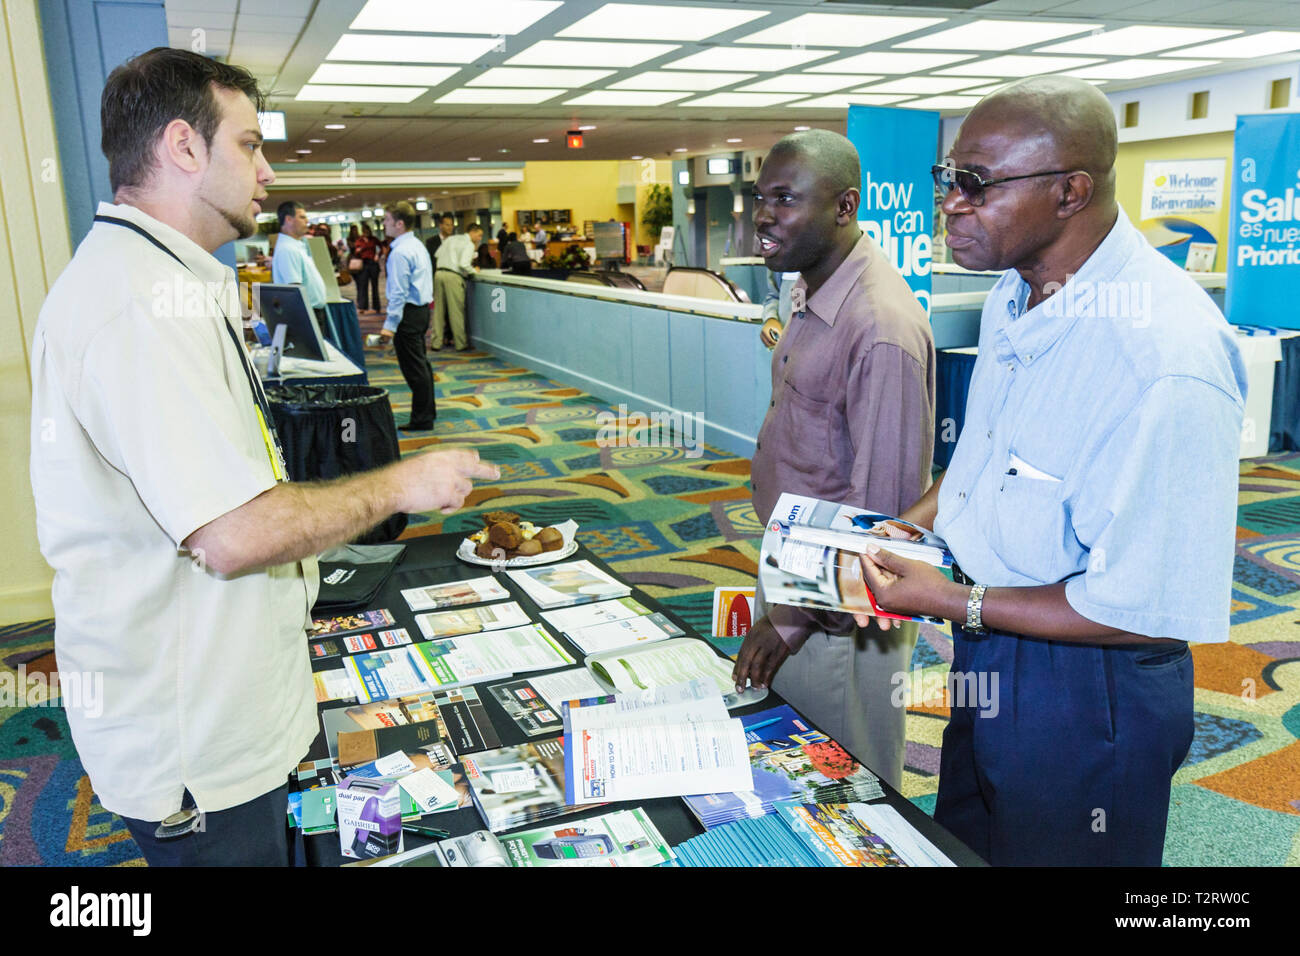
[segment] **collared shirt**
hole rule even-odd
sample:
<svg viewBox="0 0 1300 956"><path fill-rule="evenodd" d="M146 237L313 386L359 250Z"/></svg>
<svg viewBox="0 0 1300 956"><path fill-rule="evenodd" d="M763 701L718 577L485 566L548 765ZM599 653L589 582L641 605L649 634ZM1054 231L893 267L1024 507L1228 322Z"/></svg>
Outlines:
<svg viewBox="0 0 1300 956"><path fill-rule="evenodd" d="M791 319L772 357L772 401L761 429L752 463L753 504L759 519L766 522L781 493L791 492L896 515L915 502L929 485L933 451L935 382L933 341L927 316L905 281L871 238L863 234L843 263ZM821 619L814 613L782 605L771 605L767 616L793 650L798 648ZM794 301L801 301L807 290L802 276L795 285ZM844 622L836 617L834 627L843 628Z"/></svg>
<svg viewBox="0 0 1300 956"><path fill-rule="evenodd" d="M272 280L277 285L302 285L309 307L313 309L323 309L326 305L326 290L324 282L305 242L281 232L276 242L272 260Z"/></svg>
<svg viewBox="0 0 1300 956"><path fill-rule="evenodd" d="M386 285L387 313L383 328L390 331L395 331L402 318L404 306L410 304L418 306L429 304L432 300L433 289L432 278L433 269L427 250L414 234L405 232L392 240L386 264Z"/></svg>
<svg viewBox="0 0 1300 956"><path fill-rule="evenodd" d="M305 632L318 584L315 558L230 577L217 575L179 545L194 531L251 500L277 483L255 412L253 389L229 332L240 322L234 273L182 234L129 205L100 204L98 212L140 225L184 262L184 266L126 227L96 222L44 302L34 336L31 474L42 554L54 570L55 648L61 670L103 677L97 707L68 703L67 715L76 747L102 805L124 816L156 821L178 810L187 787L202 810L217 811L246 802L283 784L319 730Z"/></svg>
<svg viewBox="0 0 1300 956"><path fill-rule="evenodd" d="M989 292L982 315L978 357L969 390L964 428L941 487L935 531L946 539L964 572L982 585L1029 586L1067 581L1065 596L1076 611L1091 621L1146 636L1205 642L1227 641L1238 491L1238 457L1247 377L1231 330L1204 290L1150 246L1121 210L1114 227L1088 260L1056 293L1027 311L1029 286L1011 270Z"/></svg>
<svg viewBox="0 0 1300 956"><path fill-rule="evenodd" d="M473 242L467 234L454 234L443 241L437 251L436 266L439 271L448 270L464 276L470 275L473 271L473 262L476 252Z"/></svg>

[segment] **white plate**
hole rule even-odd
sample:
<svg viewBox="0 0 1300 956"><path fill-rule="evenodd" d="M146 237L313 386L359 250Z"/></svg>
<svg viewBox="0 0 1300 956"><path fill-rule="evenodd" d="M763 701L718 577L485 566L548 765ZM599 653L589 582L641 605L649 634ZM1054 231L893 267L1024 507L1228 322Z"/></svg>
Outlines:
<svg viewBox="0 0 1300 956"><path fill-rule="evenodd" d="M573 555L578 550L578 543L575 539L561 549L532 556L520 556L503 561L492 558L482 558L475 553L475 543L468 538L463 540L456 553L458 558L468 563L492 568L496 570L541 565L558 561Z"/></svg>

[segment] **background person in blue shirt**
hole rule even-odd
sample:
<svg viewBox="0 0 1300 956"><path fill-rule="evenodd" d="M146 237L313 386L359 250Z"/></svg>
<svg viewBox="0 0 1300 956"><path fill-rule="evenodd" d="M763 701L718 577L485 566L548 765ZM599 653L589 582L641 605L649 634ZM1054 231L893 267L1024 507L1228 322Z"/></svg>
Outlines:
<svg viewBox="0 0 1300 956"><path fill-rule="evenodd" d="M1193 736L1193 673L1188 642L1223 642L1228 636L1245 372L1230 329L1207 295L1137 232L1115 201L1116 129L1111 105L1094 87L1077 80L1048 76L1022 81L984 98L965 120L944 166L936 168L953 260L969 269L1009 269L986 298L964 428L948 471L904 517L943 535L968 581L955 584L927 565L878 552L862 562L881 606L897 612L934 614L955 621L949 723L944 735L935 819L995 865L1160 865L1173 775L1186 755Z"/></svg>
<svg viewBox="0 0 1300 956"><path fill-rule="evenodd" d="M392 240L386 264L387 317L380 334L393 342L402 375L411 391L411 408L409 421L400 427L409 430L432 430L436 417L436 405L432 371L427 356L425 340L430 320L430 303L432 299L432 267L426 247L411 233L416 217L415 211L409 202L401 201L385 206L384 230Z"/></svg>
<svg viewBox="0 0 1300 956"><path fill-rule="evenodd" d="M294 201L287 201L276 207L280 231L276 240L272 261L272 281L279 285L298 285L303 287L308 305L316 314L318 323L324 328L326 300L326 287L304 240L311 228L303 205Z"/></svg>

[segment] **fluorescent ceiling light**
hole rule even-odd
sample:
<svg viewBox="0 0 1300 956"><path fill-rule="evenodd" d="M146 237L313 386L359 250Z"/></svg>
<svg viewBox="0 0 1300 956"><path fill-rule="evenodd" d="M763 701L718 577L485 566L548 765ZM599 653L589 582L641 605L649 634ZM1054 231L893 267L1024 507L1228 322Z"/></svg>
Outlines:
<svg viewBox="0 0 1300 956"><path fill-rule="evenodd" d="M868 105L889 105L908 98L904 95L879 95L873 94L839 93L790 104L792 108L831 109L842 110L853 104Z"/></svg>
<svg viewBox="0 0 1300 956"><path fill-rule="evenodd" d="M770 92L826 93L869 82L884 77L844 74L788 74L769 78L738 88L743 92Z"/></svg>
<svg viewBox="0 0 1300 956"><path fill-rule="evenodd" d="M549 143L549 138L535 138L531 141L535 144L542 144Z"/></svg>
<svg viewBox="0 0 1300 956"><path fill-rule="evenodd" d="M506 65L543 66L558 66L569 67L576 63L596 67L630 67L677 50L679 46L664 44L636 43L613 43L589 41L545 40L537 43L506 61Z"/></svg>
<svg viewBox="0 0 1300 956"><path fill-rule="evenodd" d="M641 160L645 158L644 156L640 155L634 155L630 157L630 159L635 160Z"/></svg>
<svg viewBox="0 0 1300 956"><path fill-rule="evenodd" d="M593 125L580 125L578 128L579 131L589 131L597 129L597 126Z"/></svg>
<svg viewBox="0 0 1300 956"><path fill-rule="evenodd" d="M649 91L604 90L587 92L575 98L564 101L564 105L638 106L660 106L683 98L687 93L668 91Z"/></svg>
<svg viewBox="0 0 1300 956"><path fill-rule="evenodd" d="M975 84L991 82L991 78L930 76L923 77L919 76L893 80L871 86L865 91L875 93L903 93L912 95L949 93L958 90L963 90Z"/></svg>
<svg viewBox="0 0 1300 956"><path fill-rule="evenodd" d="M434 36L415 36L400 34L344 34L326 56L326 60L367 61L378 64L397 63L471 63L492 50L498 42L493 38L477 38Z"/></svg>
<svg viewBox="0 0 1300 956"><path fill-rule="evenodd" d="M776 93L746 93L725 92L711 94L701 98L684 102L677 105L685 107L771 107L798 98L798 92Z"/></svg>
<svg viewBox="0 0 1300 956"><path fill-rule="evenodd" d="M789 69L833 54L838 51L825 50L781 49L758 49L750 47L728 47L720 46L707 49L663 65L673 69L723 70L748 70L762 72L772 72Z"/></svg>
<svg viewBox="0 0 1300 956"><path fill-rule="evenodd" d="M971 75L987 78L990 74L1018 78L1056 72L1098 64L1100 60L1076 57L1008 55L966 63L953 67L945 67L943 73L951 75Z"/></svg>
<svg viewBox="0 0 1300 956"><path fill-rule="evenodd" d="M1123 80L1140 78L1216 65L1222 61L1216 60L1195 60L1145 59L1135 58L1074 70L1066 71L1066 75L1086 79L1109 80Z"/></svg>
<svg viewBox="0 0 1300 956"><path fill-rule="evenodd" d="M346 124L325 124L324 128L328 130L340 130L346 128Z"/></svg>
<svg viewBox="0 0 1300 956"><path fill-rule="evenodd" d="M728 143L739 143L743 142L743 138L727 138L726 141Z"/></svg>
<svg viewBox="0 0 1300 956"><path fill-rule="evenodd" d="M1045 42L1094 29L1095 24L1013 20L978 20L966 24L895 44L895 48L957 50L1008 50Z"/></svg>
<svg viewBox="0 0 1300 956"><path fill-rule="evenodd" d="M312 144L323 144L327 142L325 139L316 138L312 138L307 141Z"/></svg>
<svg viewBox="0 0 1300 956"><path fill-rule="evenodd" d="M378 31L403 31L415 33L457 33L503 35L519 33L563 4L557 0L476 0L471 4L437 3L413 3L408 0L370 0L350 24L350 29Z"/></svg>
<svg viewBox="0 0 1300 956"><path fill-rule="evenodd" d="M1239 33L1239 30L1221 30L1217 29L1139 25L1110 30L1040 48L1035 52L1042 52L1120 56L1136 56L1194 43L1200 43Z"/></svg>
<svg viewBox="0 0 1300 956"><path fill-rule="evenodd" d="M565 89L584 86L601 80L611 75L614 71L606 70L498 67L490 69L468 81L467 86L523 87L534 86Z"/></svg>
<svg viewBox="0 0 1300 956"><path fill-rule="evenodd" d="M460 66L410 66L398 65L325 63L319 66L308 81L311 84L341 84L429 86L437 86L460 71Z"/></svg>
<svg viewBox="0 0 1300 956"><path fill-rule="evenodd" d="M607 38L635 37L648 40L698 41L767 15L766 10L743 10L692 6L688 8L611 2L555 34L562 37Z"/></svg>
<svg viewBox="0 0 1300 956"><path fill-rule="evenodd" d="M1267 31L1260 33L1191 47L1161 55L1171 57L1203 57L1243 58L1261 56L1267 56L1300 50L1300 32L1288 31Z"/></svg>
<svg viewBox="0 0 1300 956"><path fill-rule="evenodd" d="M681 90L689 92L698 92L715 89L754 78L755 73L726 73L659 71L647 71L619 81L611 85L610 89L665 90Z"/></svg>
<svg viewBox="0 0 1300 956"><path fill-rule="evenodd" d="M882 74L905 74L931 70L970 59L970 55L927 53L868 52L837 61L810 67L811 72Z"/></svg>
<svg viewBox="0 0 1300 956"><path fill-rule="evenodd" d="M527 88L509 89L487 88L463 88L449 92L434 102L442 104L538 104L568 91L563 88Z"/></svg>
<svg viewBox="0 0 1300 956"><path fill-rule="evenodd" d="M944 22L944 18L875 16L852 14L807 13L770 28L743 37L734 42L780 46L802 45L809 46L865 46Z"/></svg>
<svg viewBox="0 0 1300 956"><path fill-rule="evenodd" d="M342 102L408 103L428 91L425 87L348 86L339 85L305 85L294 98L299 101Z"/></svg>
<svg viewBox="0 0 1300 956"><path fill-rule="evenodd" d="M301 155L306 155L312 153L312 150L308 149L296 149L295 152Z"/></svg>
<svg viewBox="0 0 1300 956"><path fill-rule="evenodd" d="M918 99L902 104L904 108L928 109L933 110L945 110L968 109L972 108L981 100L978 96L942 95Z"/></svg>

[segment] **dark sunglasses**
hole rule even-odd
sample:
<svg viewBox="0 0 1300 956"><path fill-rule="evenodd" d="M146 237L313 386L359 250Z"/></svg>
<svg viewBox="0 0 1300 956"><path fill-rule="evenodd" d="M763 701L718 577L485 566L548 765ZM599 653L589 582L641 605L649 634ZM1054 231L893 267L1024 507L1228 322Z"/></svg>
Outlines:
<svg viewBox="0 0 1300 956"><path fill-rule="evenodd" d="M951 166L935 164L931 169L937 193L944 198L954 188L958 190L966 201L973 206L982 206L985 198L984 192L988 187L1025 179L1064 174L1073 171L1069 170L1048 171L993 179L985 179L975 172Z"/></svg>

